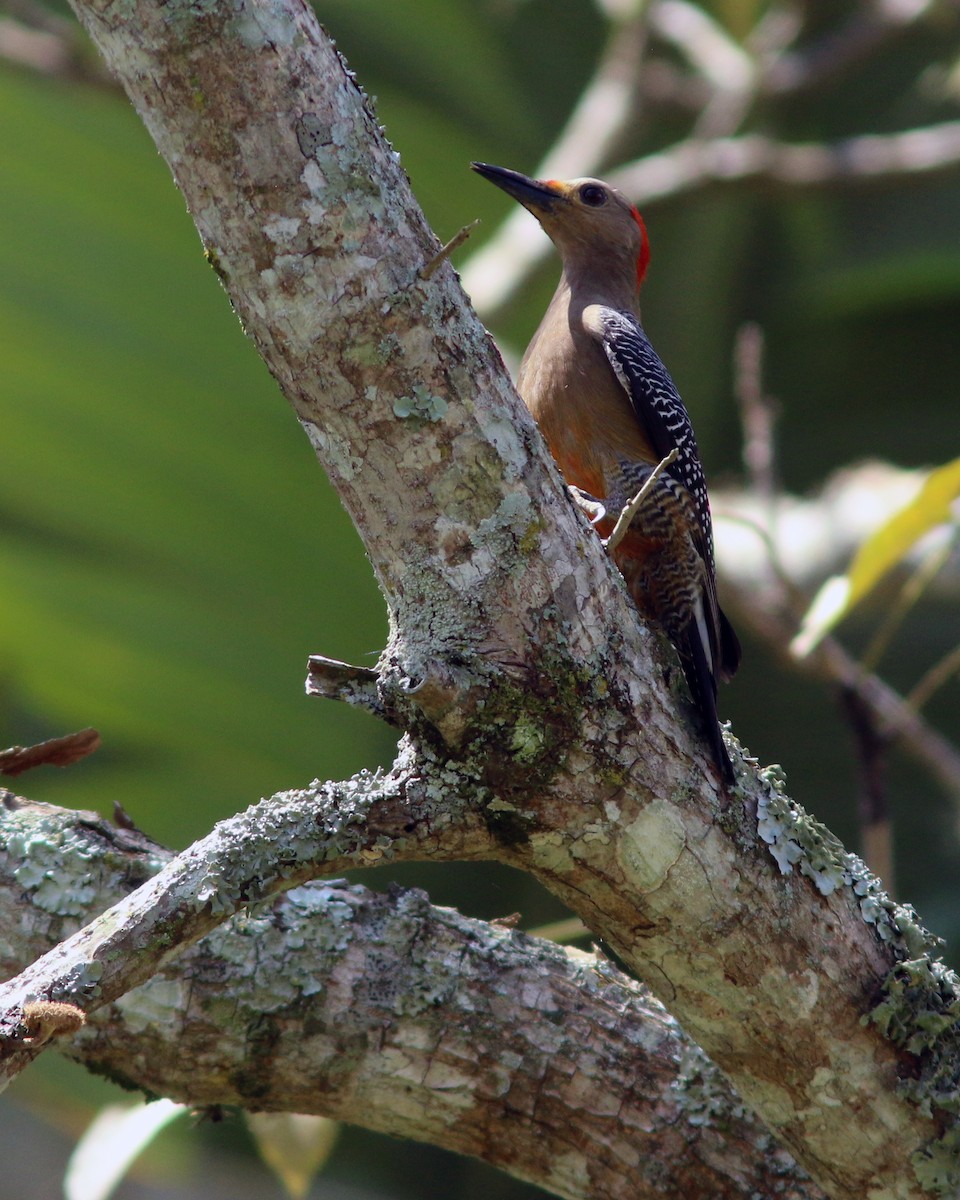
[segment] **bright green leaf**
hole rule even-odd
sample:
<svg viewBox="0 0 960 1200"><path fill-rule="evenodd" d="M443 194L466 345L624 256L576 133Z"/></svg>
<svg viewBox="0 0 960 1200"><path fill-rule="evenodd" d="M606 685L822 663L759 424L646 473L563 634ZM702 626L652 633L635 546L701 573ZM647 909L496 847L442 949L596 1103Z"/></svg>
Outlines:
<svg viewBox="0 0 960 1200"><path fill-rule="evenodd" d="M915 497L862 543L846 575L829 578L820 589L804 617L800 631L792 645L793 653L800 658L810 653L830 629L846 616L909 551L918 540L931 529L949 520L951 503L960 495L960 457L931 472Z"/></svg>

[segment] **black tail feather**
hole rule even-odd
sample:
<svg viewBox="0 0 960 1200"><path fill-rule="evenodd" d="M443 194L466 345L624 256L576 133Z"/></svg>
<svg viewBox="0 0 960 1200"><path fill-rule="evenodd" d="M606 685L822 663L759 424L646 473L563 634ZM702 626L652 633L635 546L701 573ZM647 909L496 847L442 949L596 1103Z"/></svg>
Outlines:
<svg viewBox="0 0 960 1200"><path fill-rule="evenodd" d="M695 622L691 621L684 636L675 643L687 683L696 709L700 717L703 734L710 745L713 758L725 781L730 784L735 782L733 767L724 743L719 725L716 705L717 683L711 669ZM735 661L739 659L739 645L731 628L727 622L725 632L729 633L737 652Z"/></svg>
<svg viewBox="0 0 960 1200"><path fill-rule="evenodd" d="M719 677L721 681L727 682L735 675L741 660L741 647L737 636L730 622L723 612L718 607L719 641Z"/></svg>

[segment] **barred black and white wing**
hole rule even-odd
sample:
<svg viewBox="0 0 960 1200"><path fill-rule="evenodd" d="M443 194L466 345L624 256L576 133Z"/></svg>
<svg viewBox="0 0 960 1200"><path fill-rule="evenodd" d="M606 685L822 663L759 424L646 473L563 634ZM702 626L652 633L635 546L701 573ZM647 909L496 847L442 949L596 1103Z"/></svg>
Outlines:
<svg viewBox="0 0 960 1200"><path fill-rule="evenodd" d="M630 400L636 414L655 452L662 461L675 447L679 455L669 469L669 474L684 485L693 500L704 540L705 556L712 577L715 573L712 522L706 483L692 423L672 378L651 344L638 320L632 314L597 305L591 312L593 325L612 368Z"/></svg>
<svg viewBox="0 0 960 1200"><path fill-rule="evenodd" d="M679 485L689 497L685 505L679 505L674 491L674 512L686 508L696 513L696 527L689 532L703 564L703 593L698 602L691 606L689 627L684 635L672 634L694 697L712 728L708 731L723 761L729 762L716 729L715 700L718 679L730 679L739 665L740 645L717 600L712 524L706 483L692 423L675 385L634 314L599 305L590 308L584 324L599 341L615 375L624 390L652 448L660 461L676 448L678 456L665 473L667 491Z"/></svg>

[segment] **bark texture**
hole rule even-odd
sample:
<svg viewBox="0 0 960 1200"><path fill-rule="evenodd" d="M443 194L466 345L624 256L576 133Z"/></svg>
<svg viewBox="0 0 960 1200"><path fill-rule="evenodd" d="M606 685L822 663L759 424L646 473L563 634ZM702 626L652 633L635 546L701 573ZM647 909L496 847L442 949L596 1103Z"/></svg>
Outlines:
<svg viewBox="0 0 960 1200"><path fill-rule="evenodd" d="M300 887L242 913L112 1004L100 1007L68 1048L72 1058L125 1084L200 1107L239 1105L249 1109L316 1113L482 1158L561 1197L648 1200L666 1195L721 1200L759 1193L776 1200L822 1200L822 1195L745 1109L724 1080L647 991L603 959L430 906L423 892L394 889L387 896L338 882ZM24 801L8 793L0 814L0 911L21 913L0 944L0 972L14 974L174 859L170 852L94 816ZM56 863L56 879L44 875L44 863Z"/></svg>

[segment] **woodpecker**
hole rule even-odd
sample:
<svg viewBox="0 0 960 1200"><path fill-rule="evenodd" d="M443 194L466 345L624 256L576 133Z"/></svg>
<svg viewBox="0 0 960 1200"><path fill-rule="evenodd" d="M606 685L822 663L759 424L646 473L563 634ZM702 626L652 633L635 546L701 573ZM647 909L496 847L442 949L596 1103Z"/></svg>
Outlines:
<svg viewBox="0 0 960 1200"><path fill-rule="evenodd" d="M508 169L476 162L472 169L520 202L539 222L560 253L563 270L555 294L522 360L517 385L568 485L603 537L608 537L619 514L674 448L678 457L660 473L613 557L642 616L661 625L675 648L717 766L728 783L734 776L716 716L717 682L731 678L740 663L740 643L718 604L711 515L703 470L691 421L678 391L640 324L639 292L650 258L647 230L639 212L617 189L595 178L539 181Z"/></svg>

